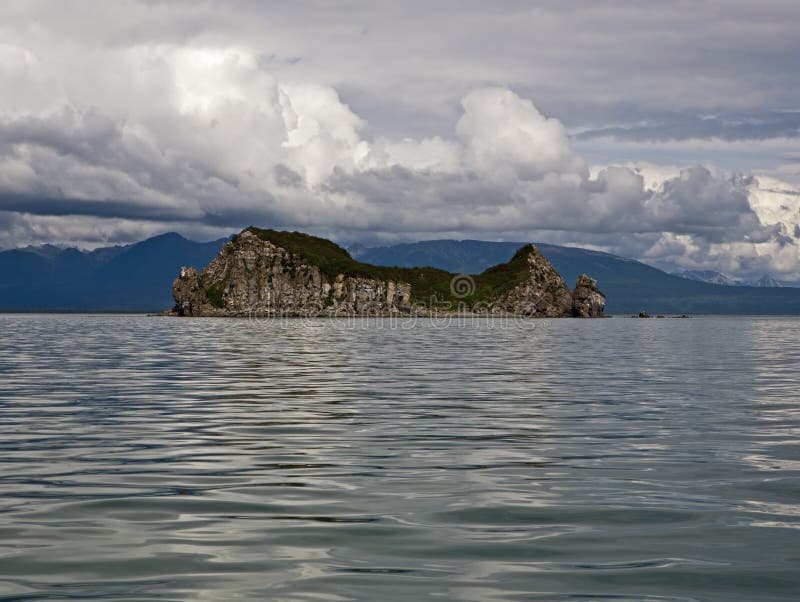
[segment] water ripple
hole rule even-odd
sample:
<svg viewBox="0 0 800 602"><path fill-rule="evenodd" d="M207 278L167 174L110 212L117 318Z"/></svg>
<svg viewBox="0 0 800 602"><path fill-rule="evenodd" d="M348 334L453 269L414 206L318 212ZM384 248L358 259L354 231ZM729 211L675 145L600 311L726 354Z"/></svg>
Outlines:
<svg viewBox="0 0 800 602"><path fill-rule="evenodd" d="M181 320L128 316L3 315L0 326L0 600L406 600L412 597L469 600L796 600L800 585L797 531L800 526L800 398L800 320L793 318L697 318L690 320L569 320L441 326L420 324L393 329L370 319L348 328L334 321L255 323L244 320Z"/></svg>

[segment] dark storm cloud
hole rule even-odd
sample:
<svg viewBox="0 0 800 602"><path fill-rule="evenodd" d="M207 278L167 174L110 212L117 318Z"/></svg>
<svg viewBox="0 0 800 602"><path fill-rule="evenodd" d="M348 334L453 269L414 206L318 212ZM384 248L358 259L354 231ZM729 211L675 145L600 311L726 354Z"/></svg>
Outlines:
<svg viewBox="0 0 800 602"><path fill-rule="evenodd" d="M699 165L683 171L679 177L667 179L659 191L646 190L638 176L626 168L610 168L600 173L596 179L585 180L578 187L571 183L541 181L521 189L517 182L490 182L473 173L453 174L422 174L400 167L349 174L339 171L327 183L328 192L369 198L372 207L379 207L380 220L367 225L369 229L386 232L483 232L502 233L504 229L531 232L561 231L582 232L590 235L605 234L658 234L665 231L689 235L715 244L748 238L759 241L770 240L775 234L773 229L763 227L748 201L749 189L753 182L750 178L721 176Z"/></svg>
<svg viewBox="0 0 800 602"><path fill-rule="evenodd" d="M10 32L36 22L48 36L114 48L152 43L233 43L253 47L272 71L336 86L377 130L396 133L399 129L394 106L412 133L422 125L435 131L466 91L485 85L509 85L522 94L534 98L541 109L572 127L609 124L620 118L634 126L635 120L652 118L665 111L691 118L708 111L723 119L747 110L755 114L784 109L797 110L800 87L795 66L800 52L800 13L794 0L689 2L674 0L652 3L625 0L603 3L587 0L564 2L501 1L492 3L459 1L384 3L307 1L294 3L183 1L164 3L127 1L104 3L65 0L60 2L6 2L0 10Z"/></svg>
<svg viewBox="0 0 800 602"><path fill-rule="evenodd" d="M252 208L232 206L224 207L197 215L189 215L182 209L158 206L148 206L116 199L88 200L63 197L59 198L35 197L27 195L0 194L0 213L22 213L33 216L83 216L97 218L114 218L158 222L167 224L174 223L184 224L188 220L194 223L221 228L238 229L242 224L267 222L280 225L286 225L279 215L272 213L267 206L260 208Z"/></svg>
<svg viewBox="0 0 800 602"><path fill-rule="evenodd" d="M155 220L164 222L185 221L185 215L167 207L153 206L144 206L134 203L116 199L85 200L81 199L58 197L43 197L26 194L16 194L0 193L0 211L24 213L32 215L53 216L66 216L71 215L104 218L112 217L125 219L144 220Z"/></svg>
<svg viewBox="0 0 800 602"><path fill-rule="evenodd" d="M341 2L173 1L7 0L0 7L0 246L35 240L95 241L101 234L115 241L171 229L215 237L250 223L334 233L343 238L419 238L425 235L523 239L545 235L552 241L594 245L654 260L764 267L765 256L781 271L800 270L791 239L798 236L795 187L771 182L758 206L754 181L722 170L750 170L732 155L754 145L762 170L791 162L800 124L800 81L795 64L800 53L800 13L794 0L746 1L541 1ZM662 174L654 184L629 167L592 168L570 148L570 139L598 166L641 161L614 151L626 145L634 153L661 148L660 163L679 166L709 164Z"/></svg>

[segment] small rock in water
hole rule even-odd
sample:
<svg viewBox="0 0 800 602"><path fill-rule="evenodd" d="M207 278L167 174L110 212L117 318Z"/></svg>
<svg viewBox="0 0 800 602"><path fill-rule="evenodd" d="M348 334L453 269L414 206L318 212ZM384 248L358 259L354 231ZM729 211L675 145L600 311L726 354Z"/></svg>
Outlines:
<svg viewBox="0 0 800 602"><path fill-rule="evenodd" d="M572 293L572 315L576 317L602 317L604 311L606 299L604 295L597 286L597 281L582 273L578 278L574 289Z"/></svg>

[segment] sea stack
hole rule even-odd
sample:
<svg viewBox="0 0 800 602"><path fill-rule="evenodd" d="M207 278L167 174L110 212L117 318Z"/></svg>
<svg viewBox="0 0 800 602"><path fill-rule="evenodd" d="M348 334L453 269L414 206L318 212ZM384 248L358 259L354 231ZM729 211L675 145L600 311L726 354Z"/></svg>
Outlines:
<svg viewBox="0 0 800 602"><path fill-rule="evenodd" d="M597 285L597 281L587 275L583 274L578 277L572 293L572 315L575 317L602 317L604 311L606 299L604 294L600 291Z"/></svg>

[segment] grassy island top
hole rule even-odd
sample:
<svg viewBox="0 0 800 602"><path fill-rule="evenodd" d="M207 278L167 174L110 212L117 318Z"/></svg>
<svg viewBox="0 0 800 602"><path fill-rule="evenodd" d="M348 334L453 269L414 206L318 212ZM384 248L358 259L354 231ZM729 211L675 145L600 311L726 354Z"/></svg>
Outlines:
<svg viewBox="0 0 800 602"><path fill-rule="evenodd" d="M533 245L525 245L518 250L510 261L489 268L479 274L471 276L475 284L473 293L463 297L456 297L451 289L451 283L456 274L431 267L418 267L412 268L377 266L360 262L352 258L347 250L329 240L303 233L249 227L244 230L287 250L320 269L328 278L333 279L339 274L399 282L406 282L411 285L413 301L424 303L433 298L443 302L462 302L470 304L496 299L530 277L527 260L528 253L539 253ZM231 239L235 243L239 234Z"/></svg>

